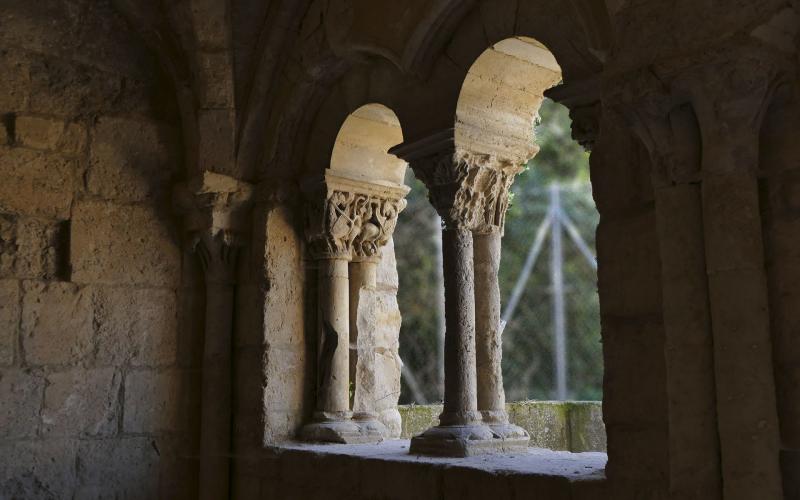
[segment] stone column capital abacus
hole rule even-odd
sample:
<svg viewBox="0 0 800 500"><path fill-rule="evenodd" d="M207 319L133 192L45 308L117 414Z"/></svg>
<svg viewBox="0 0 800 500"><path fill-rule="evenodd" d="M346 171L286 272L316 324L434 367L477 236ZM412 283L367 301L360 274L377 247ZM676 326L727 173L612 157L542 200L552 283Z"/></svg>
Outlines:
<svg viewBox="0 0 800 500"><path fill-rule="evenodd" d="M523 170L523 166L491 154L482 154L455 147L452 128L422 140L396 147L389 152L409 162L415 174L428 188L430 202L442 219L444 227L448 229L465 229L482 234L496 232L503 233L509 198L509 192L515 176Z"/></svg>
<svg viewBox="0 0 800 500"><path fill-rule="evenodd" d="M173 201L178 213L182 216L184 232L188 235L190 245L194 248L201 240L209 238L218 239L229 246L240 246L249 232L249 212L254 196L254 187L250 184L222 174L207 171L175 187Z"/></svg>
<svg viewBox="0 0 800 500"><path fill-rule="evenodd" d="M354 261L375 260L380 259L380 250L390 239L396 226L399 214L406 206L406 197L409 187L386 182L366 181L328 172L323 177L303 186L307 197L305 227L311 259L342 259Z"/></svg>
<svg viewBox="0 0 800 500"><path fill-rule="evenodd" d="M225 175L205 171L200 175L177 186L174 192L174 203L183 220L183 228L186 234L189 248L197 254L203 269L207 283L230 284L235 280L236 254L239 247L243 245L249 231L249 210L252 204L254 192L254 186Z"/></svg>

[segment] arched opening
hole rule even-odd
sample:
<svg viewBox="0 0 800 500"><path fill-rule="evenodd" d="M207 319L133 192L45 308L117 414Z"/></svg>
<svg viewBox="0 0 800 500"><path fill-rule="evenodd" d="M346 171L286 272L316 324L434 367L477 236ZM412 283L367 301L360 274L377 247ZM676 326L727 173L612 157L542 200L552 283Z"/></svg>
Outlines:
<svg viewBox="0 0 800 500"><path fill-rule="evenodd" d="M400 436L401 419L397 409L400 386L401 363L399 353L400 312L397 303L397 274L392 236L409 189L403 184L406 162L386 153L403 139L400 123L393 110L379 104L366 104L349 114L338 131L331 153L330 163L321 180L312 181L307 190L310 206L307 215L307 231L317 274L318 290L317 311L319 333L316 344L316 406L313 421L303 428L302 435L306 440L351 443L378 442L384 438Z"/></svg>
<svg viewBox="0 0 800 500"><path fill-rule="evenodd" d="M544 91L561 81L561 70L552 53L542 44L532 38L516 37L501 41L483 52L468 71L458 100L454 130L456 158L467 158L516 178L510 189L508 213L499 230L503 233L503 255L499 269L500 313L503 353L502 382L509 401L518 402L507 405L511 418L536 414L545 418L566 414L560 410L568 407L589 417L585 432L594 434L579 447L538 432L531 445L579 451L604 449L605 443L599 404L575 405L548 402L572 400L600 400L602 393L602 364L594 234L598 219L589 183L588 154L570 136L570 120L566 108L544 97ZM404 363L401 404L439 402L443 395L444 321L442 274L439 219L425 198L422 182L408 178L413 188L396 233L400 279L399 301L403 316L401 352ZM483 365L480 356L480 335L478 331L478 389L480 394ZM476 262L476 296L481 293L477 277L481 264ZM480 331L480 304L475 317Z"/></svg>

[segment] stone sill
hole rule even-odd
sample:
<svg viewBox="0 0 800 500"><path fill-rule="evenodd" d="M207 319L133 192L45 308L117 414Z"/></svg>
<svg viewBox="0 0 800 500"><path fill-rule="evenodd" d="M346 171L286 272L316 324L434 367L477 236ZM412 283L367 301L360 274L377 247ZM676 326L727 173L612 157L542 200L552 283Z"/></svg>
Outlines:
<svg viewBox="0 0 800 500"><path fill-rule="evenodd" d="M602 403L595 401L520 401L508 403L506 408L511 422L527 430L531 437L530 446L552 450L579 452L606 452L606 435L602 417ZM442 404L431 405L402 405L397 407L402 419L401 438L408 439L438 424L438 417L442 410Z"/></svg>
<svg viewBox="0 0 800 500"><path fill-rule="evenodd" d="M527 453L482 455L465 458L446 458L417 456L408 454L410 440L387 440L377 445L353 445L290 443L270 447L270 455L283 464L282 471L291 472L292 477L282 474L280 481L289 481L297 485L303 484L305 475L312 483L322 471L336 471L336 475L328 485L330 498L339 497L339 489L347 483L357 497L371 498L370 493L373 489L384 493L394 490L392 495L378 498L450 498L454 488L468 488L471 498L478 498L472 488L493 493L492 497L504 497L505 492L511 494L510 498L525 498L525 492L537 491L544 498L593 498L604 486L607 454L597 452L574 453L530 447Z"/></svg>

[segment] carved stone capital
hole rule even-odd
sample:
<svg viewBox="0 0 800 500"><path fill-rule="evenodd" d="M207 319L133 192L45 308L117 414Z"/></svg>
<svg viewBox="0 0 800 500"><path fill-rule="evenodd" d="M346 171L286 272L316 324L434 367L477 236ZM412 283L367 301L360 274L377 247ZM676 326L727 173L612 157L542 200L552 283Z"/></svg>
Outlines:
<svg viewBox="0 0 800 500"><path fill-rule="evenodd" d="M475 154L463 151L456 151L451 142L443 135L414 144L400 146L390 151L409 162L415 174L428 188L430 201L441 217L445 228L454 229L468 229L479 233L503 232L505 217L508 205L510 187L516 175L522 171L522 167L490 155ZM435 140L439 140L440 149L430 147Z"/></svg>
<svg viewBox="0 0 800 500"><path fill-rule="evenodd" d="M190 246L194 251L202 241L219 242L230 247L240 246L249 231L249 210L253 199L254 189L252 185L224 175L206 171L200 175L175 187L173 200L177 211L182 216L184 229L188 236Z"/></svg>
<svg viewBox="0 0 800 500"><path fill-rule="evenodd" d="M400 213L406 206L405 195L409 192L409 187L388 183L367 182L327 172L324 179L306 186L307 203L306 208L306 233L311 257L317 259L334 259L363 260L380 257L380 250L392 236Z"/></svg>

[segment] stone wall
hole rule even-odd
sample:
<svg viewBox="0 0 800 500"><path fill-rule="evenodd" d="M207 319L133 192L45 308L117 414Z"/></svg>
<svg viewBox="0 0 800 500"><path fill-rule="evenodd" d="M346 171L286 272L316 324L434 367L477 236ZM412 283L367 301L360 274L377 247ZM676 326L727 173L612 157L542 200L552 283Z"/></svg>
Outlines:
<svg viewBox="0 0 800 500"><path fill-rule="evenodd" d="M0 498L47 498L154 497L181 486L187 474L175 474L180 440L188 422L180 410L187 397L187 339L180 335L182 255L168 204L170 186L181 165L181 144L168 88L155 63L106 2L73 1L59 2L11 2L0 10L0 214Z"/></svg>

